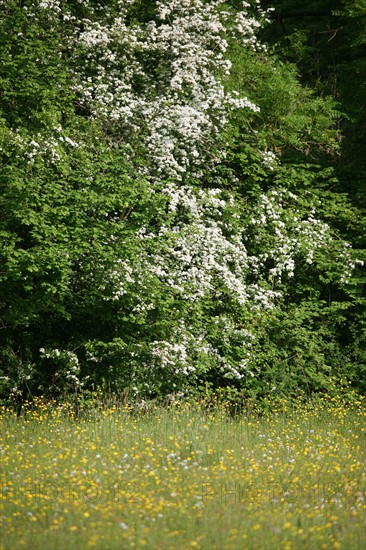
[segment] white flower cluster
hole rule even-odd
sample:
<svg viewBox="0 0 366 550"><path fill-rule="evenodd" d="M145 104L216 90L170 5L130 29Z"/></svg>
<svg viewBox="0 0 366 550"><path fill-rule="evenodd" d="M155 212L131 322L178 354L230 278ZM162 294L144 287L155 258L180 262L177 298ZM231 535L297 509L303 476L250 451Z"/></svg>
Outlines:
<svg viewBox="0 0 366 550"><path fill-rule="evenodd" d="M218 75L229 74L231 63L225 56L228 46L226 35L225 20L237 17L236 26L231 26L243 39L247 38L246 47L255 48L258 44L255 34L259 23L245 12L238 16L228 12L226 3L222 0L212 0L208 2L181 0L169 1L165 0L156 3L156 20L144 25L127 23L129 3L121 7L119 16L110 21L107 16L99 21L83 20L79 30L75 32L75 38L82 47L83 63L76 66L73 79L73 89L78 95L80 103L89 108L94 116L113 122L118 133L131 145L131 150L145 155L145 174L154 180L169 177L182 180L185 174L197 166L220 160L222 147L218 147L218 136L226 125L228 109L239 108L256 112L260 109L246 97L226 93Z"/></svg>
<svg viewBox="0 0 366 550"><path fill-rule="evenodd" d="M171 184L163 190L170 196L169 210L174 214L179 210L184 211L189 218L184 221L178 221L170 228L163 226L156 235L146 231L139 234L142 241L154 239L163 244L159 247L165 254L158 254L146 259L145 269L149 270L182 298L194 302L208 293L219 298L223 290L242 306L246 305L250 308L262 307L267 308L273 307L274 300L279 294L261 286L256 282L248 283L248 279L253 273L253 265L260 266L260 258L248 257L244 241L244 230L233 231L230 223L222 221L228 203L219 196L223 193L219 189L195 191L191 188L179 187Z"/></svg>
<svg viewBox="0 0 366 550"><path fill-rule="evenodd" d="M260 108L252 102L246 97L238 97L240 93L236 92L232 92L232 95L227 95L226 99L226 103L231 106L237 109L241 108L245 108L250 110L254 112L259 112Z"/></svg>
<svg viewBox="0 0 366 550"><path fill-rule="evenodd" d="M52 349L47 352L44 347L39 349L40 356L53 361L55 365L59 367L57 372L55 372L55 380L63 378L69 383L73 385L76 388L81 387L85 384L87 377L82 380L80 378L80 366L78 357L74 352L67 350Z"/></svg>
<svg viewBox="0 0 366 550"><path fill-rule="evenodd" d="M271 247L263 246L264 252L258 255L258 263L252 263L253 270L263 270L266 262L271 261L273 265L269 270L269 275L279 281L285 273L289 278L295 275L296 259L302 258L309 265L313 263L316 250L325 249L330 246L333 240L332 232L328 224L317 218L315 208L311 208L306 214L300 212L299 199L296 195L284 189L270 190L267 194L261 195L250 224L257 227L255 239L258 244L268 242L268 235L271 235ZM358 261L353 260L348 243L343 243L339 258L343 271L340 282L346 282Z"/></svg>
<svg viewBox="0 0 366 550"><path fill-rule="evenodd" d="M263 151L259 153L262 159L264 167L265 166L271 170L274 170L275 166L277 162L277 157L275 153L271 151Z"/></svg>
<svg viewBox="0 0 366 550"><path fill-rule="evenodd" d="M350 245L347 243L343 243L343 252L342 257L340 260L343 270L340 280L341 283L345 284L349 283L355 269L357 265L362 266L364 265L364 261L354 257L350 249Z"/></svg>
<svg viewBox="0 0 366 550"><path fill-rule="evenodd" d="M251 351L256 338L254 333L247 328L240 328L236 327L230 318L226 315L222 315L212 321L219 327L221 336L221 343L225 346L231 347L233 344L241 349L241 356L235 365L225 359L216 348L214 352L218 362L218 368L224 378L240 380L249 375L254 377L254 373L249 369L252 354Z"/></svg>
<svg viewBox="0 0 366 550"><path fill-rule="evenodd" d="M24 137L17 133L13 135L15 144L20 150L22 157L26 159L29 164L33 164L37 157L43 157L48 159L51 163L56 164L63 158L63 149L70 147L76 148L79 147L79 143L77 143L68 136L63 134L63 131L61 127L53 127L53 133L46 135L39 133L32 139L28 137Z"/></svg>
<svg viewBox="0 0 366 550"><path fill-rule="evenodd" d="M160 367L165 369L169 369L174 378L187 378L199 369L199 365L195 366L193 358L195 355L216 357L217 351L206 341L206 335L202 330L197 333L193 333L191 329L185 324L184 320L181 320L179 326L175 327L174 342L164 340L154 341L151 343L150 350L152 361Z"/></svg>
<svg viewBox="0 0 366 550"><path fill-rule="evenodd" d="M131 267L130 263L126 260L117 259L113 268L111 269L105 269L104 266L98 266L96 270L102 271L103 273L102 277L103 281L99 286L98 290L104 295L106 301L113 301L119 299L128 292L129 285L136 282L136 271Z"/></svg>
<svg viewBox="0 0 366 550"><path fill-rule="evenodd" d="M43 9L44 10L51 10L58 13L61 11L60 2L60 0L41 0L39 3L39 8Z"/></svg>

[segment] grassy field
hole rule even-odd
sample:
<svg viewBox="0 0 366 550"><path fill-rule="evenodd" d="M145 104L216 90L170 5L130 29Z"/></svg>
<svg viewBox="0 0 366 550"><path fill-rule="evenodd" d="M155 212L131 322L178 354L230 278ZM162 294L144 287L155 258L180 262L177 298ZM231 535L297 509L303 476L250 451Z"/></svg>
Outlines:
<svg viewBox="0 0 366 550"><path fill-rule="evenodd" d="M18 418L10 412L2 411L1 474L1 549L122 549L126 548L167 549L203 548L208 549L316 549L321 548L366 549L366 493L365 410L361 398L348 407L340 399L328 398L295 410L279 403L268 415L245 414L234 419L227 414L225 404L209 410L186 404L137 412L128 407L105 407L75 419L68 407L53 407L40 400Z"/></svg>

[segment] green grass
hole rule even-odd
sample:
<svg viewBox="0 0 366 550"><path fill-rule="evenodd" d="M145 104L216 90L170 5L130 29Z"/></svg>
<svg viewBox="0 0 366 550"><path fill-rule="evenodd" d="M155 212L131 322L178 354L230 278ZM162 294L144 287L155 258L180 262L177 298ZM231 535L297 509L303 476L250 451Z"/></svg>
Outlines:
<svg viewBox="0 0 366 550"><path fill-rule="evenodd" d="M156 407L142 414L131 412L128 407L99 409L84 418L74 419L65 408L49 406L41 401L18 418L10 412L2 411L1 476L2 508L1 548L56 549L188 548L225 549L251 548L266 549L286 548L307 549L327 548L360 549L366 547L365 526L366 509L365 498L365 412L361 398L348 407L340 399L331 398L294 410L284 404L265 416L247 415L231 419L224 405L208 411L186 403L167 408Z"/></svg>

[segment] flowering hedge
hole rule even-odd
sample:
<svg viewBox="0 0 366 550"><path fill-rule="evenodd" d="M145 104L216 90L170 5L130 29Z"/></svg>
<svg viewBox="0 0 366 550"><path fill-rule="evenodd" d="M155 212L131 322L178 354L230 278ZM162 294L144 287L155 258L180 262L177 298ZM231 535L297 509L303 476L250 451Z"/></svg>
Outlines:
<svg viewBox="0 0 366 550"><path fill-rule="evenodd" d="M334 180L331 171L321 166L320 154L336 149L335 106L331 100L318 98L299 84L296 72L271 56L257 34L269 15L260 6L215 0L180 0L143 3L133 0L104 3L50 0L17 2L4 0L0 4L2 12L2 87L0 137L4 168L1 178L0 330L3 393L68 392L93 384L108 384L112 389L127 388L138 396L190 391L195 387L233 384L249 393L325 389L330 374L338 368L326 354L331 349L341 353L334 317L352 302L356 270L360 260L334 228L334 205L340 198L328 193L326 202L318 191L319 184L328 189ZM322 299L327 285L339 296L332 307ZM311 148L312 163L304 161Z"/></svg>

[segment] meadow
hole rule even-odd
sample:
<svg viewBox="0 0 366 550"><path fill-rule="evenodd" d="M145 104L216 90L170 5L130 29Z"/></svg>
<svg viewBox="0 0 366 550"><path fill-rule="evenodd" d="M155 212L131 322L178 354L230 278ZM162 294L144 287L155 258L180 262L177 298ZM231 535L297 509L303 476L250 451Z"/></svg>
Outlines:
<svg viewBox="0 0 366 550"><path fill-rule="evenodd" d="M1 412L1 549L121 549L125 548L172 549L200 548L205 549L360 549L366 547L366 520L365 408L363 399L355 397L351 404L335 397L319 399L297 407L280 401L263 415L254 410L231 417L225 402L210 408L201 404L173 403L168 407L153 406L139 408L115 403L94 408L76 417L71 406L53 405L41 399L25 407L20 418L4 407Z"/></svg>

